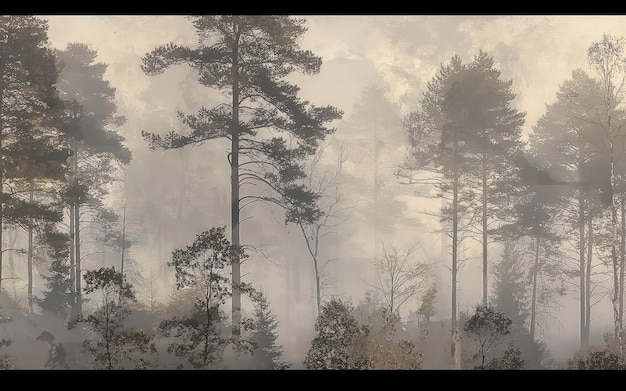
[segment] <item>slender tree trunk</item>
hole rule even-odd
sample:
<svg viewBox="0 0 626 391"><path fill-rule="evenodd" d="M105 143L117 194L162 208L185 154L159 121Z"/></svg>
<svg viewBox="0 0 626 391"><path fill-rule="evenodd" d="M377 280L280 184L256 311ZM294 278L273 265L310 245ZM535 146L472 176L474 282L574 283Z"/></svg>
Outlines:
<svg viewBox="0 0 626 391"><path fill-rule="evenodd" d="M452 270L451 307L451 320L452 336L457 332L457 299L456 295L457 291L457 266L458 244L458 195L459 179L457 163L455 160L453 172L454 177L453 180L453 207L452 242L452 265L451 272ZM453 340L451 351L451 356L454 360L455 354L455 344Z"/></svg>
<svg viewBox="0 0 626 391"><path fill-rule="evenodd" d="M70 262L70 275L71 291L73 298L72 300L75 304L75 287L76 289L75 280L76 275L75 272L75 221L74 217L75 211L73 205L69 205L69 226L70 240L69 244L70 250L69 254Z"/></svg>
<svg viewBox="0 0 626 391"><path fill-rule="evenodd" d="M487 158L485 152L482 155L482 217L482 246L483 268L483 305L487 305L488 287L488 260L487 225L487 179L486 160Z"/></svg>
<svg viewBox="0 0 626 391"><path fill-rule="evenodd" d="M4 168L2 162L3 160L1 155L0 158L0 297L2 293L2 284L3 278L2 274L3 266L3 255L4 251L3 246L3 234L4 228L3 224L4 216L4 206L3 202L4 190ZM5 88L4 84L2 82L2 78L0 78L0 154L4 154L4 134L1 133L5 125L1 122L3 110L3 100ZM3 68L2 73L6 70Z"/></svg>
<svg viewBox="0 0 626 391"><path fill-rule="evenodd" d="M28 236L28 257L27 262L28 290L27 297L29 309L29 313L33 314L33 272L32 274L33 268L33 224L34 222L32 218L29 219ZM34 191L30 189L29 195L29 199L31 203L34 201Z"/></svg>
<svg viewBox="0 0 626 391"><path fill-rule="evenodd" d="M594 238L593 223L593 213L592 215L591 204L588 211L589 215L587 219L587 250L586 269L585 274L586 278L585 285L585 307L586 311L584 340L588 350L589 344L589 339L591 319L591 268L593 256L593 242Z"/></svg>
<svg viewBox="0 0 626 391"><path fill-rule="evenodd" d="M586 338L587 333L586 330L586 315L587 311L586 302L586 289L585 285L586 281L585 252L585 226L584 203L584 195L581 189L579 193L578 202L578 211L579 215L578 218L579 240L579 283L580 303L579 301L580 309L580 351L586 351L588 346L588 341Z"/></svg>
<svg viewBox="0 0 626 391"><path fill-rule="evenodd" d="M617 341L621 354L623 350L621 327L619 320L619 298L621 295L621 288L619 284L619 262L620 256L619 254L617 228L618 224L616 199L615 190L616 189L615 178L614 145L611 139L609 143L610 153L610 169L611 191L611 227L612 231L611 252L613 267L613 277L614 291L612 301L614 316L614 335ZM610 125L609 128L609 136L610 132Z"/></svg>
<svg viewBox="0 0 626 391"><path fill-rule="evenodd" d="M535 255L534 264L531 269L532 275L532 291L531 308L530 331L530 335L533 341L535 338L536 310L538 285L537 285L539 269L540 240L539 235L535 239Z"/></svg>
<svg viewBox="0 0 626 391"><path fill-rule="evenodd" d="M70 288L72 296L71 302L72 304L71 312L73 317L77 315L76 310L77 310L76 303L77 298L76 285L76 248L75 225L75 214L74 201L72 201L68 207L69 211L69 231L70 239L69 243L70 273ZM77 175L76 168L77 154L75 142L74 140L70 140L70 151L71 151L69 172L70 170L70 184L74 184L75 179Z"/></svg>
<svg viewBox="0 0 626 391"><path fill-rule="evenodd" d="M321 274L320 274L318 257L319 249L319 242L321 225L315 226L315 232L310 239L306 231L304 223L300 221L298 224L300 228L306 243L308 251L312 258L314 267L315 280L317 312L318 317L320 312L321 306Z"/></svg>
<svg viewBox="0 0 626 391"><path fill-rule="evenodd" d="M75 212L74 216L75 220L75 237L76 241L75 245L76 259L76 301L77 315L82 315L82 299L81 284L82 280L81 267L81 254L80 231L80 207L77 201L75 208Z"/></svg>
<svg viewBox="0 0 626 391"><path fill-rule="evenodd" d="M379 240L380 242L379 233L379 204L380 180L378 171L380 150L377 130L377 126L378 125L374 124L374 167L373 171L374 181L374 192L373 196L374 206L374 257L375 261L379 255Z"/></svg>
<svg viewBox="0 0 626 391"><path fill-rule="evenodd" d="M3 208L3 204L1 200L0 202L0 296L2 292L2 285L3 277L2 273L3 267L3 255L4 251L3 246L3 229L4 231L2 218Z"/></svg>
<svg viewBox="0 0 626 391"><path fill-rule="evenodd" d="M159 260L157 274L159 283L165 281L166 277L165 268L167 261L167 255L164 250L164 236L163 209L161 208L159 212L158 221L157 243L158 259ZM160 200L159 205L163 205L162 200Z"/></svg>
<svg viewBox="0 0 626 391"><path fill-rule="evenodd" d="M320 275L319 266L316 258L315 257L314 264L315 279L316 287L316 295L317 311L317 315L319 316L321 308L321 279Z"/></svg>
<svg viewBox="0 0 626 391"><path fill-rule="evenodd" d="M619 262L619 285L620 289L619 300L619 319L620 331L624 326L624 254L626 251L626 207L624 204L624 197L622 195L620 205L621 219L622 229L620 233L621 239L620 245Z"/></svg>
<svg viewBox="0 0 626 391"><path fill-rule="evenodd" d="M78 160L78 146L76 141L72 140L71 144L72 154L72 167L71 167L73 186L76 192L70 215L72 220L70 225L72 232L73 240L73 244L74 264L75 268L72 273L74 276L74 293L75 299L74 304L74 316L82 315L82 299L81 284L82 280L81 269L81 257L80 226L80 204L79 183Z"/></svg>
<svg viewBox="0 0 626 391"><path fill-rule="evenodd" d="M3 244L3 233L4 229L3 225L4 215L4 205L2 199L4 198L0 196L0 297L2 293L2 284L3 278L2 274L3 266L3 255L4 251ZM3 173L4 169L2 163L1 165L3 159L0 158L0 195L4 197L4 177ZM4 153L3 146L3 142L2 127L0 123L0 153ZM0 116L2 113L2 97L0 93Z"/></svg>
<svg viewBox="0 0 626 391"><path fill-rule="evenodd" d="M126 247L125 249L126 227L126 215L127 203L124 204L123 212L122 229L121 250L121 252L120 273L124 276L124 269L125 253Z"/></svg>
<svg viewBox="0 0 626 391"><path fill-rule="evenodd" d="M184 217L183 213L184 209L184 202L187 196L186 176L187 172L188 161L185 149L182 148L178 150L180 159L181 167L179 187L179 193L177 209L177 220L180 226L184 226ZM179 243L182 241L184 233L183 230L176 230L176 238Z"/></svg>
<svg viewBox="0 0 626 391"><path fill-rule="evenodd" d="M240 189L239 178L239 81L238 44L239 32L235 31L235 42L233 50L232 77L233 86L232 93L232 122L230 131L231 135L231 226L232 245L237 249L232 258L232 335L237 337L240 335L241 317L241 300L240 283L241 285L240 257L238 251L241 245L240 238L240 198L239 191ZM238 26L235 23L234 30L237 30Z"/></svg>
<svg viewBox="0 0 626 391"><path fill-rule="evenodd" d="M8 236L8 241L9 241L7 249L15 249L17 241L18 231L14 229L7 232ZM10 250L12 251L8 251L8 260L11 273L11 276L16 276L14 263L14 250ZM13 297L17 298L17 287L16 280L12 278L11 283L13 293Z"/></svg>

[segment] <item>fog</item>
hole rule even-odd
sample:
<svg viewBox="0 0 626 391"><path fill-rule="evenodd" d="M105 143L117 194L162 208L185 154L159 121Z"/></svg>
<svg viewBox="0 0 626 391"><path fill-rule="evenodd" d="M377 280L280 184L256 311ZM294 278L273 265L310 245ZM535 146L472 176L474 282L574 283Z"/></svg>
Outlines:
<svg viewBox="0 0 626 391"><path fill-rule="evenodd" d="M410 262L432 264L434 277L427 282L437 286L435 321L449 321L451 314L450 238L440 232L442 226L437 215L442 199L423 196L429 188L404 183L395 173L406 160L410 140L400 120L418 109L428 83L455 54L468 64L481 49L491 56L503 80L512 80L513 108L526 113L521 136L526 141L548 105L555 102L558 89L576 68L588 70L586 57L588 47L605 33L626 37L624 16L492 15L300 15L307 23L300 47L322 58L321 72L311 75L293 73L286 79L300 88L297 96L318 106L332 105L343 111L343 117L330 125L337 130L326 139L319 165L305 167L312 184L333 183L331 194L340 198L319 245L319 258L322 265L322 299L346 298L356 305L381 287L374 259L386 251L411 249ZM229 141L218 139L178 149L151 150L141 131L163 135L172 130L185 134L190 131L177 119L177 110L190 114L222 102L225 98L197 82L198 72L185 65L172 66L157 76L148 76L140 69L142 56L168 42L193 47L197 40L192 23L181 15L37 15L48 22L49 46L61 50L73 42L84 43L97 52L97 62L108 64L104 77L115 90L117 113L126 117L126 123L118 129L133 157L129 164L120 168L104 203L120 215L126 210L126 232L132 245L124 255L140 303L167 303L176 290L175 272L169 265L174 250L190 245L199 232L215 227L230 229L230 192ZM313 262L299 226L285 222L284 210L270 203L256 202L241 209L241 241L250 257L241 265L242 280L265 293L278 322L278 341L292 369L300 369L316 332L317 303ZM539 314L536 338L546 343L551 357L562 366L580 347L579 301L575 285L567 283L568 289L548 315ZM47 329L69 349L78 350L79 330L70 331L51 324L30 326L17 322L0 324L3 338L15 339L6 350L20 369L41 369L47 353L46 344L32 339ZM468 237L460 245L462 263L457 274L457 311L471 313L482 300L482 244ZM394 125L374 131L358 125L364 111L358 108L363 92L373 86L382 88L397 117ZM6 255L3 267L5 293L22 308L28 309L25 255ZM604 334L614 330L610 294L604 295L593 308L589 344L602 347ZM119 253L94 247L85 249L82 260L84 270L119 264ZM422 303L423 289L400 306L400 317L407 326ZM43 292L49 260L34 265L33 295ZM423 369L448 369L440 353L424 354ZM489 267L502 259L502 244L489 241ZM254 309L244 301L243 315L252 315ZM86 301L83 310L88 313L98 301ZM18 245L26 240L26 232L16 232ZM610 291L610 277L597 289ZM11 245L11 237L4 235L4 249ZM257 191L251 186L241 191L246 194ZM494 276L489 270L489 290Z"/></svg>

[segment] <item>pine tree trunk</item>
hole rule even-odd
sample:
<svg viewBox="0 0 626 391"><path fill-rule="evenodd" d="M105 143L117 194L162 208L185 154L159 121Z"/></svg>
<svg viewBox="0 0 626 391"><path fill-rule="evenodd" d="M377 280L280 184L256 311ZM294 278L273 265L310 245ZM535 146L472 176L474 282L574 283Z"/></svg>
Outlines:
<svg viewBox="0 0 626 391"><path fill-rule="evenodd" d="M74 215L75 211L73 205L69 205L69 230L70 238L69 245L70 249L69 253L70 263L70 287L73 299L72 298L72 302L75 303L75 296L76 291L75 281L76 274L75 273L75 222Z"/></svg>
<svg viewBox="0 0 626 391"><path fill-rule="evenodd" d="M535 338L536 310L537 302L537 295L538 287L537 285L539 269L539 261L540 239L538 235L535 239L535 255L534 264L531 269L532 275L532 291L531 308L530 331L530 335L533 342Z"/></svg>
<svg viewBox="0 0 626 391"><path fill-rule="evenodd" d="M120 272L123 277L124 275L124 270L125 264L124 266L125 258L125 248L126 226L126 215L127 203L124 204L123 212L122 229L121 250Z"/></svg>
<svg viewBox="0 0 626 391"><path fill-rule="evenodd" d="M619 254L617 228L618 224L616 198L615 192L616 186L614 154L614 147L613 142L611 139L609 144L610 152L610 182L611 190L611 226L612 232L611 249L611 253L613 268L613 285L614 291L612 299L612 303L614 316L614 335L618 344L620 355L623 350L621 326L619 319L619 299L622 290L619 284L619 262L620 256ZM610 132L610 125L609 128L609 136Z"/></svg>
<svg viewBox="0 0 626 391"><path fill-rule="evenodd" d="M166 276L165 269L167 262L167 254L165 254L164 237L163 208L160 208L159 212L158 221L158 228L157 237L158 245L157 243L158 263L157 268L158 277L158 281L166 281ZM162 200L160 200L159 205L160 207L162 204Z"/></svg>
<svg viewBox="0 0 626 391"><path fill-rule="evenodd" d="M11 276L15 276L17 274L15 273L14 250L17 242L18 232L16 229L12 229L7 232L8 238L8 245L7 250L12 249L8 253L8 260ZM17 288L16 279L12 279L11 284L13 292L13 297L17 298Z"/></svg>
<svg viewBox="0 0 626 391"><path fill-rule="evenodd" d="M458 195L459 179L457 163L455 158L453 173L454 176L453 181L453 207L452 242L452 265L451 272L452 270L451 307L451 319L452 335L457 331L457 316L456 303L457 299L456 295L457 289L457 273L458 227ZM455 358L455 345L453 341L451 352L451 357Z"/></svg>
<svg viewBox="0 0 626 391"><path fill-rule="evenodd" d="M75 220L75 237L76 241L75 246L76 260L76 311L77 315L82 315L82 299L81 284L82 280L81 267L81 254L80 231L80 207L77 201L75 208L75 212L74 216Z"/></svg>
<svg viewBox="0 0 626 391"><path fill-rule="evenodd" d="M379 168L379 143L376 124L374 124L374 170L373 168L374 192L373 196L374 206L374 260L378 259L379 253L379 208L379 202L380 182L378 170Z"/></svg>
<svg viewBox="0 0 626 391"><path fill-rule="evenodd" d="M0 197L0 298L2 293L2 284L3 278L2 274L3 266L3 255L4 251L3 244L3 235L4 229L3 225L4 217L4 210L3 197ZM0 195L4 197L4 181L3 168L1 164L2 160L0 158ZM1 153L3 150L3 136L4 135L0 134L0 151ZM2 99L0 99L0 115L2 112ZM0 125L0 132L1 134L2 128Z"/></svg>
<svg viewBox="0 0 626 391"><path fill-rule="evenodd" d="M620 233L621 238L619 260L619 284L620 288L619 301L619 316L620 331L624 324L624 253L626 250L626 207L624 204L624 199L623 195L620 203L621 219L622 229Z"/></svg>
<svg viewBox="0 0 626 391"><path fill-rule="evenodd" d="M586 302L586 289L585 285L586 281L585 252L585 227L584 204L584 195L581 189L579 193L578 202L578 212L579 248L579 288L580 296L579 300L580 310L580 351L586 351L588 344L586 328L586 315L587 311Z"/></svg>
<svg viewBox="0 0 626 391"><path fill-rule="evenodd" d="M4 197L4 168L2 164L2 159L0 159L0 298L2 293L2 284L3 278L2 274L3 266L3 255L4 251L3 244L3 233L4 229L3 225L4 217L4 206L3 201ZM2 85L0 89L0 153L4 153L4 134L2 134L3 127L4 125L1 120L2 119L3 105L2 93L4 90L4 85ZM0 83L2 83L1 77L0 79Z"/></svg>
<svg viewBox="0 0 626 391"><path fill-rule="evenodd" d="M483 305L487 305L488 287L488 260L487 225L487 179L486 158L486 154L482 153L482 169L481 167L482 175L482 246L483 268Z"/></svg>
<svg viewBox="0 0 626 391"><path fill-rule="evenodd" d="M586 301L585 306L586 313L585 324L585 333L584 338L587 348L589 347L589 340L591 317L591 267L593 256L593 242L594 238L593 223L593 216L590 205L588 213L590 214L587 220L587 250L586 269L585 274L586 278L585 287L586 291L584 296Z"/></svg>
<svg viewBox="0 0 626 391"><path fill-rule="evenodd" d="M70 202L69 209L69 225L70 243L69 241L70 250L69 254L70 258L70 288L72 295L72 306L71 310L72 316L77 316L77 305L76 303L78 295L76 291L76 278L80 275L76 273L76 229L75 222L76 224L75 214L76 212L74 203L77 203L77 195L74 200ZM69 172L70 170L70 185L74 186L77 173L77 155L76 140L70 140L70 151L71 151Z"/></svg>
<svg viewBox="0 0 626 391"><path fill-rule="evenodd" d="M239 249L241 245L240 238L240 206L239 200L240 196L239 171L239 82L238 55L239 57L238 41L238 32L235 32L236 36L233 50L232 77L233 86L232 93L232 122L230 131L231 135L231 234L231 241L236 250L232 259L232 335L237 337L240 336L241 319L241 294L240 290L241 278ZM232 26L236 29L237 26Z"/></svg>
<svg viewBox="0 0 626 391"><path fill-rule="evenodd" d="M34 222L32 218L30 218L30 223L28 229L28 255L27 264L28 288L28 292L27 297L29 309L29 313L33 314L33 272L32 274L33 268L33 224ZM29 193L29 199L31 203L34 201L34 191L31 189Z"/></svg>

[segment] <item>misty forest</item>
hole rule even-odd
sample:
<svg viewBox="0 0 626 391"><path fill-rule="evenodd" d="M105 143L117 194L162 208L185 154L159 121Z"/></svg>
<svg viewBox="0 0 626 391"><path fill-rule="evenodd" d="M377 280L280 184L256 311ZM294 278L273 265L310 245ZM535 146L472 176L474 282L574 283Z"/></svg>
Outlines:
<svg viewBox="0 0 626 391"><path fill-rule="evenodd" d="M343 108L330 103L342 80L322 87L314 99L310 82L325 66L324 58L301 44L309 32L307 16L235 15L180 16L192 39L175 34L139 54L133 67L100 61L98 49L75 33L72 41L61 46L49 38L50 22L46 16L2 15L0 25L0 369L213 369L300 370L330 369L395 370L456 369L469 370L626 369L626 332L623 319L626 257L626 41L620 34L601 33L576 55L585 58L585 66L553 71L559 85L532 122L518 97L528 83L519 67L511 70L501 50L493 53L476 46L444 58L434 52L448 44L440 40L422 49L433 53L420 76L395 68L417 92L397 98L383 81L364 85ZM140 106L132 104L109 77L111 70L145 81ZM110 40L133 40L121 33Z"/></svg>

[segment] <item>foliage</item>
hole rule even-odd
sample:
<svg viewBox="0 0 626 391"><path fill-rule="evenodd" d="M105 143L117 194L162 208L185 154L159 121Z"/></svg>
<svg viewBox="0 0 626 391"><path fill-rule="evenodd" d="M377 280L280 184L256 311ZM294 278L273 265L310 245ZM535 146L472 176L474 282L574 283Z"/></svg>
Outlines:
<svg viewBox="0 0 626 391"><path fill-rule="evenodd" d="M422 303L419 308L418 314L422 316L426 322L429 322L432 317L436 314L436 307L435 305L438 291L434 285L430 286L422 296Z"/></svg>
<svg viewBox="0 0 626 391"><path fill-rule="evenodd" d="M51 197L35 197L34 192L41 193L45 185L64 179L68 150L61 143L60 121L62 106L55 84L58 76L53 53L49 47L47 32L48 26L46 21L33 16L19 15L1 15L0 20L0 91L0 131L2 164L0 168L0 228L11 226L32 229L40 222L57 222L63 219L61 210L51 201ZM2 250L0 254L0 286L3 280ZM32 283L28 289L32 293ZM4 230L0 230L0 238Z"/></svg>
<svg viewBox="0 0 626 391"><path fill-rule="evenodd" d="M70 275L70 267L68 263L69 251L69 234L58 232L50 232L46 238L46 242L49 248L49 254L52 259L49 270L50 274L46 276L42 276L46 283L48 290L44 292L40 298L36 298L35 301L42 309L64 319L69 315L73 301L72 295Z"/></svg>
<svg viewBox="0 0 626 391"><path fill-rule="evenodd" d="M601 104L588 108L588 100L580 100L578 108L584 110L579 114L584 120L595 124L592 142L602 156L608 163L608 167L603 171L608 177L609 189L606 193L610 201L610 217L606 220L610 222L610 240L607 246L610 250L613 283L611 300L613 309L614 327L614 335L618 343L620 354L624 354L623 328L624 266L624 252L625 231L619 239L618 235L618 213L619 203L623 208L625 183L624 168L624 125L626 125L626 113L625 109L626 97L624 91L626 72L626 61L624 57L625 39L604 33L601 40L592 43L587 50L587 62L596 73L595 83L598 87ZM596 98L592 103L598 102Z"/></svg>
<svg viewBox="0 0 626 391"><path fill-rule="evenodd" d="M519 348L509 344L502 357L497 357L490 361L485 368L491 370L520 370L525 369L526 361L520 357L522 357L522 353Z"/></svg>
<svg viewBox="0 0 626 391"><path fill-rule="evenodd" d="M388 250L383 245L382 254L375 259L375 265L377 270L380 290L384 301L391 313L399 313L401 306L409 300L413 298L421 292L431 277L432 271L432 265L425 262L413 262L413 255L417 249L414 246L401 249L395 248Z"/></svg>
<svg viewBox="0 0 626 391"><path fill-rule="evenodd" d="M4 354L4 355L0 356L0 370L5 370L14 369L12 361L8 355ZM4 338L0 340L0 348L7 347L11 345L13 341L9 339ZM0 323L11 322L11 317L7 317L0 315Z"/></svg>
<svg viewBox="0 0 626 391"><path fill-rule="evenodd" d="M413 343L409 341L403 340L396 343L388 342L380 343L366 337L360 341L362 341L361 349L365 352L368 364L368 369L373 370L413 370L420 369L422 360L422 356Z"/></svg>
<svg viewBox="0 0 626 391"><path fill-rule="evenodd" d="M322 311L316 320L315 327L317 333L303 362L307 369L368 369L370 364L365 354L359 352L359 342L362 338L367 336L366 330L359 326L353 314L353 308L349 302L334 298L322 306Z"/></svg>
<svg viewBox="0 0 626 391"><path fill-rule="evenodd" d="M427 84L427 88L420 101L420 110L409 113L404 119L403 124L408 134L410 143L408 157L399 174L407 178L408 183L424 185L426 189L423 195L444 198L439 216L443 228L452 238L451 272L452 276L452 308L457 308L456 284L459 265L458 251L462 238L459 234L471 221L466 218L476 198L472 185L467 178L477 163L475 158L467 149L470 134L464 123L457 118L462 113L470 110L461 110L467 99L461 99L458 94L465 91L464 87L474 76L468 65L463 64L459 55L454 55L448 64L441 66L438 74ZM453 310L451 326L456 327L457 311Z"/></svg>
<svg viewBox="0 0 626 391"><path fill-rule="evenodd" d="M108 157L122 164L128 164L132 157L132 153L124 144L124 137L117 133L114 129L121 126L125 123L125 117L116 114L117 108L115 101L115 88L103 77L109 65L96 62L97 52L84 43L70 42L64 50L56 50L57 65L61 72L58 85L61 96L68 104L68 114L72 121L69 125L67 136L77 144L73 149L73 154L82 154L81 159L91 156L93 160L100 160L97 164L95 161L89 166L82 166L81 170L93 170L94 175L96 167L107 168L96 176L84 179L86 184L89 189L100 196L106 194L106 189L102 187L107 181L113 179L109 176L111 169Z"/></svg>
<svg viewBox="0 0 626 391"><path fill-rule="evenodd" d="M360 302L353 311L355 318L360 325L366 327L368 334L368 338L381 343L390 342L394 340L400 320L400 316L396 312L392 312L386 304L381 304L380 296L374 296L368 291L365 296L365 300Z"/></svg>
<svg viewBox="0 0 626 391"><path fill-rule="evenodd" d="M261 296L256 304L250 336L250 340L254 347L251 353L250 362L250 369L273 370L280 370L289 369L292 364L284 361L280 358L283 357L282 346L276 344L277 337L278 322L275 315L271 310L269 301L265 296Z"/></svg>
<svg viewBox="0 0 626 391"><path fill-rule="evenodd" d="M195 369L219 366L223 364L224 352L227 347L232 347L237 352L248 352L254 348L254 343L238 336L225 337L221 326L227 318L221 308L232 295L230 281L224 270L230 265L232 255L236 253L240 259L245 259L246 255L241 247L231 245L225 234L225 227L214 227L198 234L194 242L183 249L176 249L172 254L172 261L167 264L175 268L176 286L178 290L187 290L191 292L194 302L191 314L176 315L159 323L159 329L167 339L172 337L177 340L168 345L167 352L185 358ZM240 285L241 291L250 295L254 302L258 299L256 293L250 286ZM252 322L247 320L243 322L245 331L251 327Z"/></svg>
<svg viewBox="0 0 626 391"><path fill-rule="evenodd" d="M102 222L101 215L112 214L105 207L102 201L108 195L111 184L117 180L117 165L126 165L131 161L132 153L125 145L125 139L115 130L125 123L125 118L117 114L117 107L115 103L115 90L104 77L108 65L96 62L97 52L84 43L69 42L64 50L56 50L57 66L60 71L58 89L66 107L64 115L64 143L69 146L71 153L68 163L70 170L61 193L64 204L69 209L71 246L70 260L77 297L75 310L80 314L82 306L81 291L82 246L87 242L99 242L98 238L85 238L80 235L92 235L92 230L86 230L82 226L87 224L87 219ZM107 228L106 224L99 224L99 228L103 229Z"/></svg>
<svg viewBox="0 0 626 391"><path fill-rule="evenodd" d="M546 352L542 343L535 340L528 327L530 314L529 294L534 287L533 283L529 286L528 282L533 280L533 273L538 267L529 267L524 258L519 248L519 243L507 240L504 244L501 261L494 266L494 278L492 296L492 303L495 309L500 311L511 320L511 337L515 342L522 357L529 369L540 369L542 359ZM528 269L532 270L529 275Z"/></svg>
<svg viewBox="0 0 626 391"><path fill-rule="evenodd" d="M536 218L534 224L524 224L534 230L534 236L541 241L543 251L548 241L555 243L554 234L549 233L557 224L564 227L563 238L573 239L572 245L578 259L569 274L578 286L580 307L581 337L581 347L588 346L592 318L591 314L598 290L593 288L600 280L594 271L594 255L610 247L597 240L604 234L599 235L599 223L603 218L603 210L610 201L610 179L606 159L599 154L598 144L604 144L594 123L581 117L588 107L601 106L599 84L580 69L574 69L570 78L562 83L556 93L556 102L546 106L546 111L537 122L529 139L530 152L538 167L545 171L553 183L535 187L535 202L537 212L543 212L543 218ZM541 272L555 271L554 277L560 277L563 268L542 268ZM527 215L542 216L534 212ZM552 296L548 290L546 298ZM544 257L547 262L551 264L548 257ZM599 253L596 259L604 256Z"/></svg>
<svg viewBox="0 0 626 391"><path fill-rule="evenodd" d="M142 131L151 148L179 148L218 139L230 140L231 148L227 156L231 171L231 225L233 246L240 246L240 210L246 206L240 204L242 200L268 202L285 208L285 223L301 221L314 222L323 215L316 204L318 196L303 183L302 161L315 152L319 142L336 130L326 125L344 114L332 106L318 107L297 98L299 88L283 79L296 71L306 74L317 74L323 61L311 52L299 48L299 40L306 30L303 19L280 15L204 15L189 17L197 33L198 39L196 47L186 47L170 43L159 46L143 57L141 69L148 75L156 75L175 65L186 64L198 72L199 83L220 93L227 101L210 108L201 108L196 115L177 114L182 123L192 130L186 135L172 131L164 136ZM240 260L235 255L232 264L233 299L232 304L233 335L239 335L241 323L241 295L238 288L241 282ZM264 193L240 194L241 190L255 189L259 187L265 189Z"/></svg>
<svg viewBox="0 0 626 391"><path fill-rule="evenodd" d="M83 340L83 348L93 356L96 369L122 369L131 364L136 369L145 369L151 367L150 359L141 355L149 355L156 352L152 339L143 329L126 329L124 322L130 313L129 304L136 301L132 286L126 283L124 276L113 268L102 267L85 273L85 285L84 290L86 294L93 294L98 293L102 299L101 305L85 319L80 315L69 324L71 329L79 323L85 324L93 333L95 338Z"/></svg>
<svg viewBox="0 0 626 391"><path fill-rule="evenodd" d="M590 352L584 355L577 354L572 358L567 360L568 369L573 370L626 370L626 363L620 355L607 349L603 350Z"/></svg>
<svg viewBox="0 0 626 391"><path fill-rule="evenodd" d="M49 346L48 358L44 364L44 367L54 369L58 368L61 369L70 369L66 362L66 352L64 348L61 343L55 343L54 340L55 338L53 334L47 331L43 331L40 335L36 337L37 342L38 341L46 342Z"/></svg>
<svg viewBox="0 0 626 391"><path fill-rule="evenodd" d="M495 357L492 357L488 362L487 359L493 350L498 344L502 342L502 338L510 333L512 321L502 312L496 309L490 304L486 305L478 305L470 318L465 321L463 330L478 343L479 349L475 356L480 362L476 369L488 369Z"/></svg>
<svg viewBox="0 0 626 391"><path fill-rule="evenodd" d="M354 310L355 318L365 332L358 340L356 353L367 357L368 369L419 369L423 358L414 343L400 335L399 331L403 329L403 325L400 320L400 316L396 313L392 313L387 306L374 299L368 292L364 301L360 303Z"/></svg>

